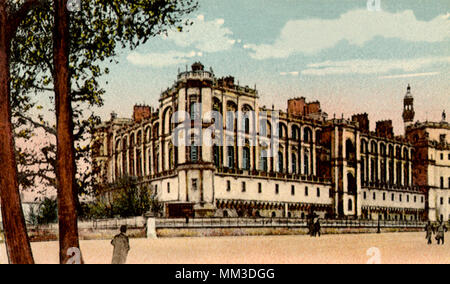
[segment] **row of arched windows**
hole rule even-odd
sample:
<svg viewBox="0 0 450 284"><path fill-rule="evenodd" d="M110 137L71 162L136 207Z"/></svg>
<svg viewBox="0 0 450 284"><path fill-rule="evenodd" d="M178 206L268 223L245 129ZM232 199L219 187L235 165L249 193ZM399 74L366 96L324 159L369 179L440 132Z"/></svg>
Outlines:
<svg viewBox="0 0 450 284"><path fill-rule="evenodd" d="M394 147L391 143L387 146L383 143L378 144L377 142L373 141L370 142L370 152L369 149L369 142L363 138L361 141L361 154L376 155L384 156L394 158L406 160L410 160L412 156L412 151L408 150L408 148L400 146L396 146Z"/></svg>

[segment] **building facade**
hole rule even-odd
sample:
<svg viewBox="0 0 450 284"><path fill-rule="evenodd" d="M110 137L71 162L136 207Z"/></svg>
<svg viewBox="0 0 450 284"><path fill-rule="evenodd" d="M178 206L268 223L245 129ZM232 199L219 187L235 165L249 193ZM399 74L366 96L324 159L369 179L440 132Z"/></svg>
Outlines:
<svg viewBox="0 0 450 284"><path fill-rule="evenodd" d="M232 77L216 78L212 71L206 71L201 63L195 63L190 71L180 72L174 85L160 95L158 110L147 106L134 106L133 119L124 119L112 114L111 119L98 127L94 135L94 162L98 169L98 182L103 185L101 197L107 201L113 198L114 186L123 177L134 177L137 183L151 186L165 206L165 215L173 217L192 216L229 216L294 217L305 218L313 213L323 218L348 218L402 220L423 220L436 216L449 220L448 202L441 205L441 198L448 198L448 182L444 188L439 187L441 180L436 175L449 179L450 160L437 161L435 155L448 154L449 125L444 121L437 124L412 124L414 112L411 90L409 86L405 98L404 120L408 126L406 136L395 137L391 121L376 122L376 132L370 132L368 114L356 114L350 119L331 119L321 110L320 102L308 102L303 97L289 100L286 112L260 106L257 88L239 86ZM427 159L425 168L418 157L418 152L429 152L433 159ZM418 179L416 174L419 169L427 172Z"/></svg>

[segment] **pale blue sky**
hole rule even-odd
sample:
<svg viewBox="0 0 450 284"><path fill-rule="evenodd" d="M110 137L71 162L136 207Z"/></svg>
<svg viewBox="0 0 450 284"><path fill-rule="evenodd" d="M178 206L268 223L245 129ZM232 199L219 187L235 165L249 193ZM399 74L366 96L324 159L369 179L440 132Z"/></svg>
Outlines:
<svg viewBox="0 0 450 284"><path fill-rule="evenodd" d="M201 61L207 68L211 66L218 77L232 75L243 85L256 86L260 93L262 104L269 106L274 103L277 108L286 109L287 98L304 96L309 100L320 100L324 111L331 117L335 114L340 117L342 112L347 117L355 113L369 112L372 128L377 120L392 119L398 135L403 131L401 116L402 101L408 82L412 87L416 110L416 120L439 120L443 109L450 113L449 95L450 91L450 1L416 1L380 0L381 11L368 11L366 0L347 1L253 0L200 0L200 9L190 16L195 22L187 33L170 32L167 38L161 37L153 39L135 51L124 50L120 52L119 64L110 66L111 74L104 78L109 83L106 87L105 105L100 111L103 118L108 120L110 111L115 111L121 116L130 117L134 103L146 103L157 107L160 90L171 86L176 77L178 68L182 69L196 61Z"/></svg>

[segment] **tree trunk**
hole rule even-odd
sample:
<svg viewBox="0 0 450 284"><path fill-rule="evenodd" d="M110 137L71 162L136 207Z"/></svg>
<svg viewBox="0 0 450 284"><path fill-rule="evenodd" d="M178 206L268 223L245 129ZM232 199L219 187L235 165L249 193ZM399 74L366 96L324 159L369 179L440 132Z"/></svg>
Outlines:
<svg viewBox="0 0 450 284"><path fill-rule="evenodd" d="M77 256L67 255L73 251L73 248L79 248L79 242L77 220L77 200L78 196L76 191L75 176L75 158L72 114L70 77L69 64L69 50L70 46L69 21L69 12L67 9L67 0L54 0L55 19L53 39L54 59L54 73L55 105L57 124L57 168L56 172L57 176L58 196L59 232L60 254L60 263L65 264L74 257L81 260L81 255Z"/></svg>
<svg viewBox="0 0 450 284"><path fill-rule="evenodd" d="M2 211L3 225L5 233L7 250L9 262L15 264L33 264L34 262L28 237L23 213L21 203L17 178L17 167L15 157L15 152L11 119L10 92L10 71L9 58L11 42L11 35L7 33L8 23L6 7L6 0L0 0L0 166L1 164L0 179L1 211Z"/></svg>

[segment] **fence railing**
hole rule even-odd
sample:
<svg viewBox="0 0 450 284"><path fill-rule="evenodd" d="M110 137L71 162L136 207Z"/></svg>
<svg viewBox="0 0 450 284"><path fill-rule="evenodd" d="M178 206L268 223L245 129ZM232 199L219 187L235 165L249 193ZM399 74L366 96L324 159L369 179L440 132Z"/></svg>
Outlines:
<svg viewBox="0 0 450 284"><path fill-rule="evenodd" d="M195 218L191 219L156 219L156 228L220 228L233 227L237 228L242 227L273 227L304 228L308 227L308 220L304 219L286 218ZM377 228L378 226L381 228L418 228L425 227L426 222L418 221L386 221L380 220L380 222L371 220L320 220L321 227L350 228Z"/></svg>
<svg viewBox="0 0 450 284"><path fill-rule="evenodd" d="M115 230L119 229L122 225L126 225L128 229L137 228L146 228L146 218L142 217L134 217L136 218L118 219L120 218L114 219L102 219L87 221L78 221L78 229L91 229L95 230L104 229L110 229ZM47 225L39 225L35 226L33 225L29 225L26 227L30 230L36 229L37 230L41 229L52 230L58 230L58 224L49 224Z"/></svg>
<svg viewBox="0 0 450 284"><path fill-rule="evenodd" d="M297 218L190 218L187 220L183 218L156 218L155 223L156 229L171 228L258 228L265 227L308 228L308 220ZM379 222L374 220L331 220L321 219L320 224L322 228L378 228L378 226L381 228L425 228L427 222L419 221L394 221L380 220ZM145 228L147 220L143 217L136 217L125 219L107 219L87 221L79 221L78 224L79 229L84 229L103 230L107 229L118 230L120 226L125 225L130 229L135 228ZM30 229L38 229L58 230L58 224L48 224L50 225L30 226L26 226Z"/></svg>

